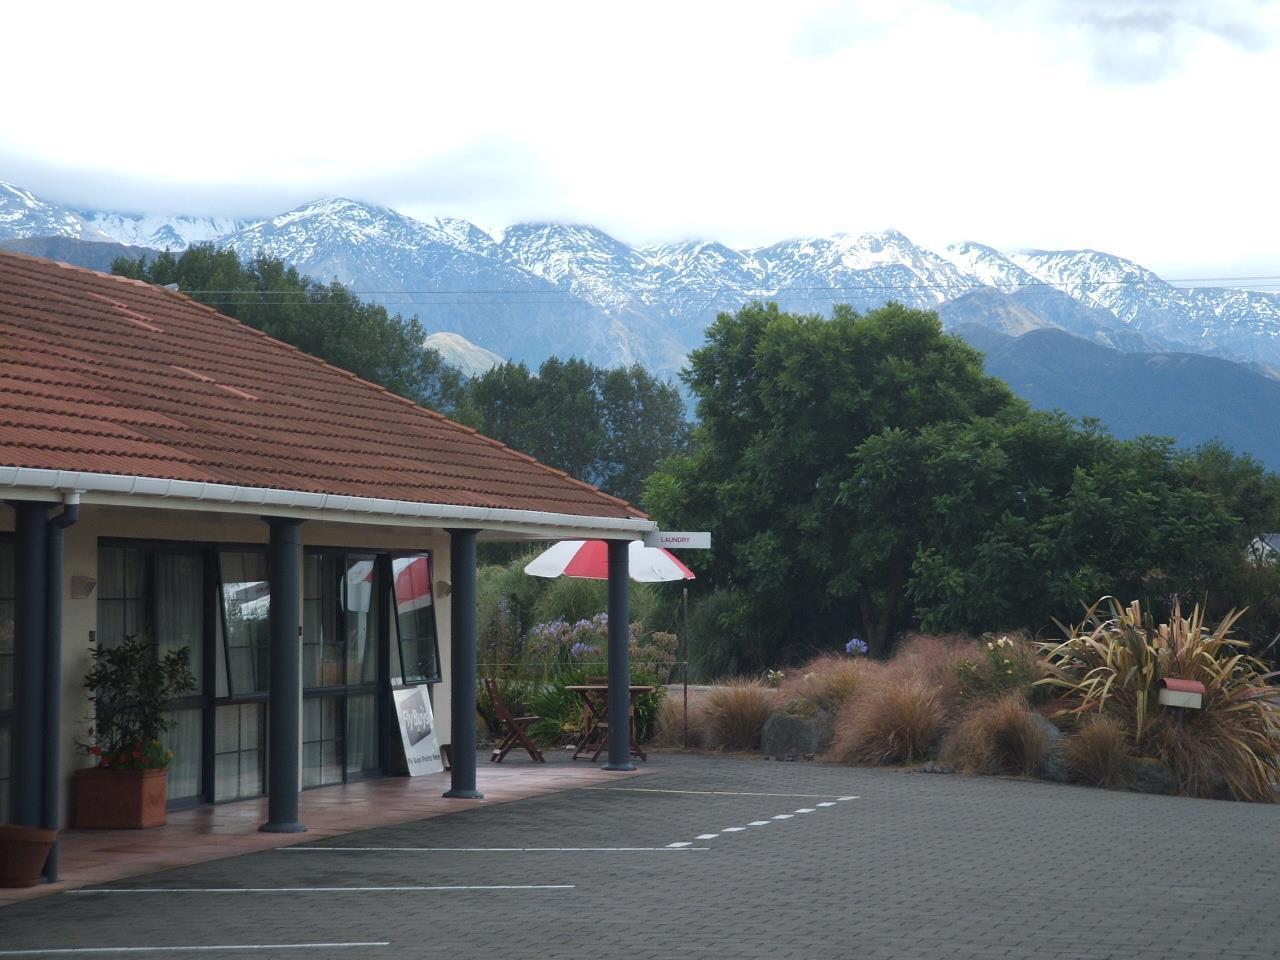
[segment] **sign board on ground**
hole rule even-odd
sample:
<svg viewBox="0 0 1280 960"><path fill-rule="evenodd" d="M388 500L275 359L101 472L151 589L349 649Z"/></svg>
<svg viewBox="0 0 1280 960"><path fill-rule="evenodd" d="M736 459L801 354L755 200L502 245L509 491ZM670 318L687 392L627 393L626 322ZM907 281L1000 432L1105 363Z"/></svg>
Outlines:
<svg viewBox="0 0 1280 960"><path fill-rule="evenodd" d="M444 768L429 697L425 686L417 686L412 688L392 690L409 774L413 776L442 772Z"/></svg>
<svg viewBox="0 0 1280 960"><path fill-rule="evenodd" d="M645 535L644 542L646 547L664 548L669 550L688 549L711 549L711 534L707 532L677 532L655 531Z"/></svg>

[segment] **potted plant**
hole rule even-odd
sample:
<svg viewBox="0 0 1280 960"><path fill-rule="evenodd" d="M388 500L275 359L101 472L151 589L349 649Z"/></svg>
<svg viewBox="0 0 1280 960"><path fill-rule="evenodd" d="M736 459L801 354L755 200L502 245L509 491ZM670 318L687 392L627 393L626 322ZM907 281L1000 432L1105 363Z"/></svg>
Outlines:
<svg viewBox="0 0 1280 960"><path fill-rule="evenodd" d="M33 886L39 882L47 858L56 838L56 831L34 827L14 825L0 825L0 888L7 888Z"/></svg>
<svg viewBox="0 0 1280 960"><path fill-rule="evenodd" d="M172 650L157 658L151 640L135 635L112 647L99 647L92 649L93 664L84 682L96 710L91 742L81 746L97 761L95 766L75 771L75 826L82 829L143 828L165 823L167 768L173 756L160 742L160 735L172 725L163 712L168 701L195 689L195 679L188 667L188 648Z"/></svg>

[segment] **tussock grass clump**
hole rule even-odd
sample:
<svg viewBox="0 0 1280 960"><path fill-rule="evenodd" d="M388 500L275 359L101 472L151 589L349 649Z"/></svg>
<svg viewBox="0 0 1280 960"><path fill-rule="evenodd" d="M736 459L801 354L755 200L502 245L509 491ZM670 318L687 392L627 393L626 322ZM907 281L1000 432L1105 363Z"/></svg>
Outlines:
<svg viewBox="0 0 1280 960"><path fill-rule="evenodd" d="M707 746L718 749L747 751L759 749L763 728L774 708L775 694L757 681L731 680L715 687L707 693L703 707L701 727L705 730Z"/></svg>
<svg viewBox="0 0 1280 960"><path fill-rule="evenodd" d="M800 699L806 700L826 710L835 711L859 691L872 667L866 658L824 653L801 667L789 670L779 689L779 699L785 701Z"/></svg>
<svg viewBox="0 0 1280 960"><path fill-rule="evenodd" d="M1020 693L1012 693L990 702L980 704L962 719L943 744L940 760L968 773L995 774L1001 773L1030 776L1039 772L1046 750L1046 734L1044 726Z"/></svg>
<svg viewBox="0 0 1280 960"><path fill-rule="evenodd" d="M659 706L655 723L655 731L651 743L657 746L679 747L684 745L684 699L676 695L664 697ZM702 701L696 698L691 698L688 705L688 743L691 748L698 748L707 746L708 737Z"/></svg>
<svg viewBox="0 0 1280 960"><path fill-rule="evenodd" d="M1115 718L1104 714L1096 714L1087 718L1066 738L1063 753L1064 763L1071 778L1081 783L1115 789L1127 785L1126 761L1131 749L1131 744L1124 724Z"/></svg>
<svg viewBox="0 0 1280 960"><path fill-rule="evenodd" d="M962 701L962 693L959 670L961 664L968 662L976 656L977 643L971 638L960 635L909 634L898 643L896 651L888 666L890 670L899 674L916 676L933 686L946 716L950 720L957 714Z"/></svg>
<svg viewBox="0 0 1280 960"><path fill-rule="evenodd" d="M897 764L924 757L936 741L943 727L944 713L936 687L916 676L889 676L868 686L864 693L846 703L837 720L835 741L831 754L838 761L852 763Z"/></svg>

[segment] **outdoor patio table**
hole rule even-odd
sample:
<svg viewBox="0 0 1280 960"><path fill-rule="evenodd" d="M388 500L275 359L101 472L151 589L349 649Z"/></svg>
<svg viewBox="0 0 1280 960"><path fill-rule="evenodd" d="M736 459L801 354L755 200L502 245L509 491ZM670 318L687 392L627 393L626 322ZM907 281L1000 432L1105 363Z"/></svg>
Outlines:
<svg viewBox="0 0 1280 960"><path fill-rule="evenodd" d="M571 759L595 760L606 747L608 736L608 686L604 684L586 684L582 685L567 685L564 689L576 693L584 703L586 733ZM655 686L633 685L629 688L628 718L630 753L643 761L647 760L647 756L638 743L635 732L634 715L635 702L638 695L655 691Z"/></svg>

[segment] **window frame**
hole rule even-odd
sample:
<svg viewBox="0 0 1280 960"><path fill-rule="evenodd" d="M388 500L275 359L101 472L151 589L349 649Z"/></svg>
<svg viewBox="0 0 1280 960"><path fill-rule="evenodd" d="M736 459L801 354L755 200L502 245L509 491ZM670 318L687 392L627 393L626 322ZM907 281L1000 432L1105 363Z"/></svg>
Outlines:
<svg viewBox="0 0 1280 960"><path fill-rule="evenodd" d="M395 689L408 689L416 686L441 684L443 680L440 650L440 633L437 612L437 600L434 551L426 549L413 551L391 551L388 555L387 569L388 601L388 620L395 619L395 635L393 640L400 665L400 682L392 684ZM431 605L432 642L436 671L434 676L410 679L405 676L403 641L404 635L402 631L394 580L394 561L398 559L423 557L427 558L432 596ZM421 642L424 638L416 638Z"/></svg>

